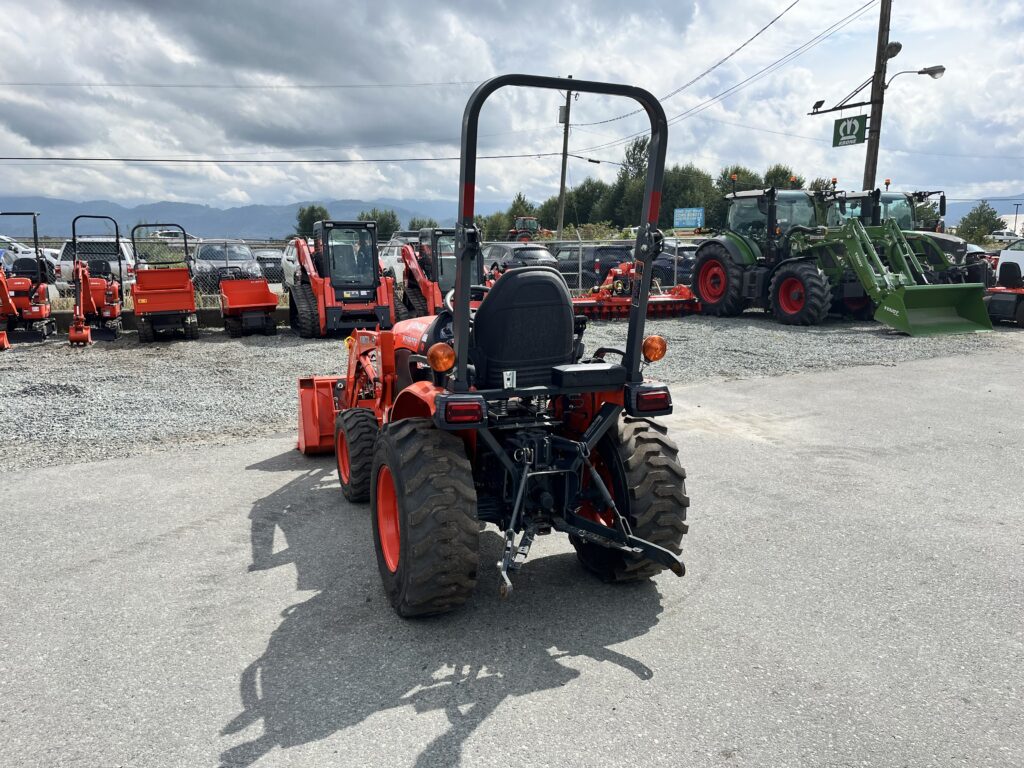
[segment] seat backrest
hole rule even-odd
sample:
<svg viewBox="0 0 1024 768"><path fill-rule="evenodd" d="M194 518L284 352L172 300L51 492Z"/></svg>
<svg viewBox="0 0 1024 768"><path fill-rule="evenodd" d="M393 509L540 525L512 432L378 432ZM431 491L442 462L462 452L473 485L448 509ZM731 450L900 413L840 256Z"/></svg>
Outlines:
<svg viewBox="0 0 1024 768"><path fill-rule="evenodd" d="M114 273L108 260L89 260L88 265L89 273L91 277L105 277L110 276Z"/></svg>
<svg viewBox="0 0 1024 768"><path fill-rule="evenodd" d="M1020 265L1014 262L1004 262L999 266L998 285L1007 288L1019 288L1024 287Z"/></svg>
<svg viewBox="0 0 1024 768"><path fill-rule="evenodd" d="M35 258L27 257L22 257L14 260L11 270L11 276L18 277L29 278L33 283L40 282L40 271L38 262Z"/></svg>
<svg viewBox="0 0 1024 768"><path fill-rule="evenodd" d="M474 320L472 343L474 361L477 367L478 386L486 388L500 388L504 386L503 372L516 370L516 386L521 387L551 384L552 366L572 363L574 356L574 319L571 299L564 279L556 269L544 266L528 266L508 270L495 283L481 303Z"/></svg>

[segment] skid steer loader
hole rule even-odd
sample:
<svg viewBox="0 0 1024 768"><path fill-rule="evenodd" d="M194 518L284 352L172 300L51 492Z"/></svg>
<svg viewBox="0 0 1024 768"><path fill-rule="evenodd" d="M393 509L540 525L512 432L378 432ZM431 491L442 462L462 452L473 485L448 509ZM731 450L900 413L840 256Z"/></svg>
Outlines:
<svg viewBox="0 0 1024 768"><path fill-rule="evenodd" d="M750 306L768 309L782 324L819 325L832 311L865 319L870 317L908 335L928 335L991 330L983 310L979 316L976 290L950 285L919 285L910 270L892 271L882 262L860 220L852 216L833 227L826 227L823 198L807 191L770 189L730 193L727 232L700 245L695 258L693 288L705 314L735 316Z"/></svg>
<svg viewBox="0 0 1024 768"><path fill-rule="evenodd" d="M644 336L652 263L663 245L656 227L665 160L667 124L661 104L649 92L629 86L525 75L505 75L483 82L470 97L463 119L455 288L441 314L398 322L392 330L354 332L344 378L300 379L300 447L316 445L335 416L334 441L341 489L350 501L370 501L374 544L384 589L399 615L415 616L447 612L464 603L473 592L479 572L481 523L496 525L505 540L499 569L503 597L512 592L511 574L522 566L535 538L556 531L567 533L583 566L607 581L646 580L666 568L681 576L685 572L680 552L688 500L677 448L654 418L672 413L672 397L666 386L645 379L644 368L666 355L665 339ZM479 281L481 234L473 222L479 113L490 94L511 85L631 97L647 112L652 129L631 304L624 347L584 351L586 318L575 316L566 283L556 270L542 265L509 269L489 287Z"/></svg>
<svg viewBox="0 0 1024 768"><path fill-rule="evenodd" d="M419 243L407 243L402 246L400 254L403 265L403 302L411 317L434 315L444 309L444 295L455 287L455 262L454 255L455 229L426 228L419 231Z"/></svg>
<svg viewBox="0 0 1024 768"><path fill-rule="evenodd" d="M334 334L347 335L357 328L378 326L389 329L396 321L409 317L405 306L395 300L393 275L382 267L377 254L377 227L374 221L316 221L313 227L313 245L312 250L303 238L294 239L298 266L289 293L289 311L292 328L303 338L321 338Z"/></svg>

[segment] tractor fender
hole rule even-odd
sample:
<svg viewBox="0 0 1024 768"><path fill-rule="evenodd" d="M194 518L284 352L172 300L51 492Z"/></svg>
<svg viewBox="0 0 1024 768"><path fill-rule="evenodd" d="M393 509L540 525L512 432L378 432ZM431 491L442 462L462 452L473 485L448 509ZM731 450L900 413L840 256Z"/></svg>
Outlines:
<svg viewBox="0 0 1024 768"><path fill-rule="evenodd" d="M384 423L391 423L410 418L432 418L436 408L435 399L437 395L444 392L443 388L428 381L418 381L402 390L396 397L393 405L385 415Z"/></svg>
<svg viewBox="0 0 1024 768"><path fill-rule="evenodd" d="M768 277L769 281L780 268L787 265L802 261L811 262L817 265L817 257L810 253L804 253L797 256L792 256L781 260L777 262L769 268Z"/></svg>
<svg viewBox="0 0 1024 768"><path fill-rule="evenodd" d="M695 253L695 257L699 258L702 252L707 246L707 244L712 242L721 244L727 251L734 262L741 265L748 266L752 264L756 261L754 254L750 253L749 248L744 242L742 245L734 237L727 235L720 236L701 244Z"/></svg>

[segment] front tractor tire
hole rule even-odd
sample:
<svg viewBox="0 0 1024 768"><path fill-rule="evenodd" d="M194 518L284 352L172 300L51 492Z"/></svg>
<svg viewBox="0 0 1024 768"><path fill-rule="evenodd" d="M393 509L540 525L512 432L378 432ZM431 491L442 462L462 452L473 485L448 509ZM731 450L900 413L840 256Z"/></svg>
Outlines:
<svg viewBox="0 0 1024 768"><path fill-rule="evenodd" d="M384 588L393 607L399 615L407 617L446 613L464 604L475 588L479 561L479 525L476 513L476 496L471 469L461 438L435 428L429 419L409 419L385 426L379 433L373 455L370 494L374 544Z"/></svg>
<svg viewBox="0 0 1024 768"><path fill-rule="evenodd" d="M370 497L370 480L374 446L378 431L378 425L373 410L365 408L350 408L341 411L336 417L335 430L335 454L340 486L345 497L352 502L367 502Z"/></svg>
<svg viewBox="0 0 1024 768"><path fill-rule="evenodd" d="M729 317L739 315L745 307L742 292L743 268L733 260L725 246L715 240L702 246L694 264L692 283L693 291L701 303L702 313L717 316Z"/></svg>
<svg viewBox="0 0 1024 768"><path fill-rule="evenodd" d="M831 303L831 291L827 279L816 263L808 261L799 261L781 266L772 277L769 292L771 311L780 323L790 325L818 325L826 319Z"/></svg>
<svg viewBox="0 0 1024 768"><path fill-rule="evenodd" d="M685 471L678 461L678 448L665 434L645 420L623 417L598 444L595 465L609 489L621 514L625 516L635 536L680 554L682 536L687 532L686 517L689 502L685 486ZM628 582L649 579L664 570L664 566L647 559L572 536L571 541L583 566L607 582ZM614 522L607 517L594 516L608 526Z"/></svg>

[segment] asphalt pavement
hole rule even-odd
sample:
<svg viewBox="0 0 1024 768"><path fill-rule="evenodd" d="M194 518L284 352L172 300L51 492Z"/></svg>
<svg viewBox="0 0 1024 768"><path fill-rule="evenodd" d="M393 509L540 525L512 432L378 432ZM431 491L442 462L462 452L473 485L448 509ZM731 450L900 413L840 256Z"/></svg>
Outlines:
<svg viewBox="0 0 1024 768"><path fill-rule="evenodd" d="M541 538L506 601L499 600L497 570L485 567L474 600L452 616L410 621L394 616L380 587L366 506L348 505L339 493L332 458L308 459L294 451L292 433L223 445L184 446L123 459L25 469L0 475L3 516L0 645L0 764L14 766L886 766L1024 766L1024 478L1021 473L1023 344L962 356L675 387L676 413L668 420L688 470L692 528L683 543L689 574L638 585L604 586L581 570L565 537ZM497 562L500 540L491 529L484 535L482 563Z"/></svg>

